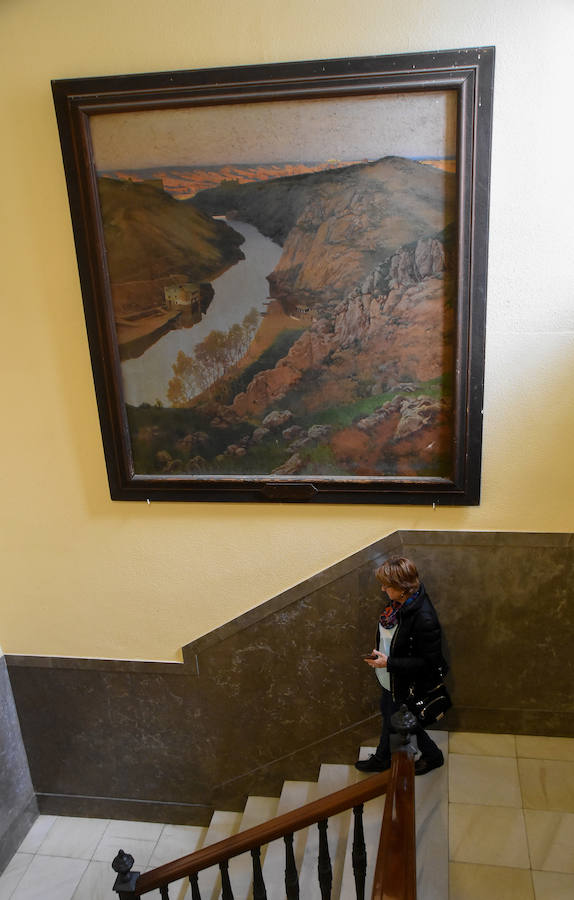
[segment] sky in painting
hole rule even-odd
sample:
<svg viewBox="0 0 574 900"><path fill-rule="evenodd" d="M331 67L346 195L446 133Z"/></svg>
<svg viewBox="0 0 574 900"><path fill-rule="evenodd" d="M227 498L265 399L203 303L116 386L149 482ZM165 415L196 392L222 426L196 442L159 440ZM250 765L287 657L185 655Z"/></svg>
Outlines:
<svg viewBox="0 0 574 900"><path fill-rule="evenodd" d="M456 151L456 91L440 91L289 101L282 101L97 115L90 119L96 169L100 171L168 166L222 166L228 164L372 160L391 155L415 158L453 158Z"/></svg>

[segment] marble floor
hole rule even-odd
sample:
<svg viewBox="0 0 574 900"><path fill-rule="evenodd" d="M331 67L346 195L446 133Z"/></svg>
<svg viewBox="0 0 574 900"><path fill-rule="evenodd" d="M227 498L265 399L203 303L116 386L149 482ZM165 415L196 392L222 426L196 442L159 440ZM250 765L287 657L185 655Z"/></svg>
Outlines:
<svg viewBox="0 0 574 900"><path fill-rule="evenodd" d="M482 734L452 733L449 737L449 900L574 900L574 739Z"/></svg>
<svg viewBox="0 0 574 900"><path fill-rule="evenodd" d="M452 733L449 737L448 773L450 862L448 900L572 900L574 896L574 739L478 734ZM108 900L112 897L110 861L121 845L135 856L135 869L145 870L192 851L201 843L204 829L187 826L48 816L39 817L0 879L0 900Z"/></svg>

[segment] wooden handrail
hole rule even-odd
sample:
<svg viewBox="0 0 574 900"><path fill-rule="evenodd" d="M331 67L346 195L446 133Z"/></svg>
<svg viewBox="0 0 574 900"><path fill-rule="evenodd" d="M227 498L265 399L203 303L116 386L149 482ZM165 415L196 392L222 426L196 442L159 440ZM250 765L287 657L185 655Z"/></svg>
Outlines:
<svg viewBox="0 0 574 900"><path fill-rule="evenodd" d="M251 850L368 801L386 792L391 775L387 770L297 809L272 819L267 822L238 833L221 841L180 858L141 875L137 881L134 895L139 896L165 885Z"/></svg>
<svg viewBox="0 0 574 900"><path fill-rule="evenodd" d="M414 762L411 753L406 750L393 754L389 784L385 804L381 834L373 885L372 900L416 900L416 850L414 788Z"/></svg>

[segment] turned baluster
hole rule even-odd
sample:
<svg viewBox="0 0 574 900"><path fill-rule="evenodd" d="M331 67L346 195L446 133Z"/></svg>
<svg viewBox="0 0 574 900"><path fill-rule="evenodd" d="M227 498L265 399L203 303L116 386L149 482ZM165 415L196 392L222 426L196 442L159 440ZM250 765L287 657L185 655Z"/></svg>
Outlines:
<svg viewBox="0 0 574 900"><path fill-rule="evenodd" d="M228 864L228 860L224 860L219 865L221 874L222 892L221 896L223 900L234 900L234 898L229 877Z"/></svg>
<svg viewBox="0 0 574 900"><path fill-rule="evenodd" d="M251 854L253 863L253 900L267 900L267 895L263 878L261 867L260 853L261 851L259 846L251 850Z"/></svg>
<svg viewBox="0 0 574 900"><path fill-rule="evenodd" d="M365 845L363 823L363 803L358 806L353 808L354 820L354 827L352 851L352 864L354 876L357 900L364 900L367 862L366 847Z"/></svg>
<svg viewBox="0 0 574 900"><path fill-rule="evenodd" d="M191 890L191 896L192 900L202 900L201 895L199 890L198 879L198 873L192 873L189 877L190 886Z"/></svg>
<svg viewBox="0 0 574 900"><path fill-rule="evenodd" d="M285 867L285 887L287 900L299 900L299 883L297 870L295 861L293 845L294 835L291 833L284 836L286 858Z"/></svg>
<svg viewBox="0 0 574 900"><path fill-rule="evenodd" d="M332 870L327 837L327 833L328 823L326 819L318 822L319 838L318 873L322 900L330 900L331 896L332 880Z"/></svg>

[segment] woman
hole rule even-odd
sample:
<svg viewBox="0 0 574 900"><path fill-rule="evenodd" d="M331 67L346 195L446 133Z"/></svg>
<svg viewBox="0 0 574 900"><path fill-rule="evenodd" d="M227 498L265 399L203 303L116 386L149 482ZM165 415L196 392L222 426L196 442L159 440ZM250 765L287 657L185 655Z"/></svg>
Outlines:
<svg viewBox="0 0 574 900"><path fill-rule="evenodd" d="M437 677L445 674L448 668L441 651L441 629L436 612L412 562L404 557L395 557L386 561L375 573L383 592L390 601L380 618L376 644L372 657L366 659L367 664L374 669L382 687L381 712L383 718L381 736L376 752L366 760L354 764L359 771L368 772L384 771L391 765L390 737L391 730L390 717L408 699L410 688L414 688L416 696L422 695L437 683ZM415 775L421 775L441 766L444 762L443 753L418 722L415 730L420 756L415 763Z"/></svg>

